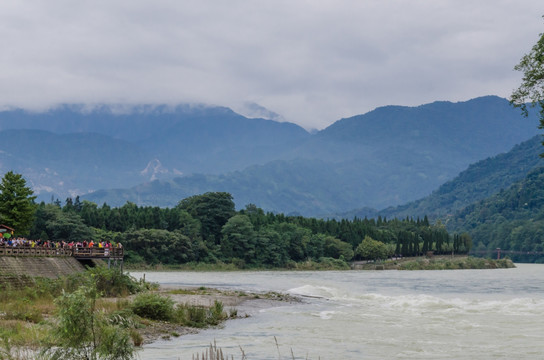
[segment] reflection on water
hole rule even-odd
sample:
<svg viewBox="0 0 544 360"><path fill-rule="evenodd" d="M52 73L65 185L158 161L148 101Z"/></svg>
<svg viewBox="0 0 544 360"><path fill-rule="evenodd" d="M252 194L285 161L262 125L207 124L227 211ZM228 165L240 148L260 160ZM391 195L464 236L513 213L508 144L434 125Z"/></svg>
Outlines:
<svg viewBox="0 0 544 360"><path fill-rule="evenodd" d="M255 310L250 318L230 321L222 328L206 330L198 334L147 345L140 353L141 359L188 359L214 341L228 354L241 358L240 345L249 359L278 359L278 350L283 358L291 359L291 348L297 359L373 359L396 358L431 359L493 359L498 358L541 359L544 337L544 265L522 265L515 269L435 271L347 271L317 272L247 272L213 273L181 272L147 273L145 279L163 284L185 286L202 286L253 291L274 291L287 292L305 297L303 303L280 303L273 307ZM137 278L142 273L133 273ZM280 346L276 347L275 336Z"/></svg>

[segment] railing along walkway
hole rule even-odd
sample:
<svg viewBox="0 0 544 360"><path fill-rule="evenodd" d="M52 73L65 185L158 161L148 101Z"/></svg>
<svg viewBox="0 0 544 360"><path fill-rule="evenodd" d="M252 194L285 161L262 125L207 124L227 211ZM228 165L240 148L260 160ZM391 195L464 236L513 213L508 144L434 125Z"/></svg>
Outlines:
<svg viewBox="0 0 544 360"><path fill-rule="evenodd" d="M37 246L33 247L29 245L15 246L15 247L4 244L5 245L0 245L0 256L17 256L40 257L63 257L72 256L78 259L104 258L123 259L123 248L77 247L45 247Z"/></svg>

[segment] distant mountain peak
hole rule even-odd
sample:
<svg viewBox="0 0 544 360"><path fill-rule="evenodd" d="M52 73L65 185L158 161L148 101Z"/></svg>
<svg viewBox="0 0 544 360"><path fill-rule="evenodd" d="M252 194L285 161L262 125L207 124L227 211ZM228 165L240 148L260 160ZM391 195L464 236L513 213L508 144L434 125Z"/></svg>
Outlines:
<svg viewBox="0 0 544 360"><path fill-rule="evenodd" d="M244 102L241 107L237 108L235 111L242 115L251 118L259 118L281 122L286 122L285 118L281 115L262 106L254 102Z"/></svg>
<svg viewBox="0 0 544 360"><path fill-rule="evenodd" d="M146 177L147 178L151 181L158 179L158 175L163 174L167 174L169 173L168 169L164 168L161 163L159 159L154 159L150 161L149 161L145 169L143 169L140 173L141 175Z"/></svg>

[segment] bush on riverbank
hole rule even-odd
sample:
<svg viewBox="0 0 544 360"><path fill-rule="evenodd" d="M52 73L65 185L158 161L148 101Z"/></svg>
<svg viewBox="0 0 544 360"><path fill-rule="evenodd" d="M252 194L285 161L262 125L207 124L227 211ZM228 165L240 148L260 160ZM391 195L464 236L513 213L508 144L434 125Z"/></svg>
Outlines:
<svg viewBox="0 0 544 360"><path fill-rule="evenodd" d="M167 321L184 326L199 328L203 328L209 326L214 326L227 319L231 316L225 312L223 304L219 301L214 301L214 305L210 307L197 306L186 304L179 304L176 306L171 298L157 293L148 292L137 295L130 307L133 313L146 319Z"/></svg>
<svg viewBox="0 0 544 360"><path fill-rule="evenodd" d="M92 359L116 359L129 360L135 357L135 349L128 329L121 323L110 321L109 316L97 302L100 296L95 283L88 286L81 286L76 290L70 293L65 292L55 300L56 309L56 321L51 324L51 330L39 354L49 359L79 359L83 360Z"/></svg>
<svg viewBox="0 0 544 360"><path fill-rule="evenodd" d="M137 295L132 303L131 308L132 312L138 316L152 320L156 320L171 321L174 316L174 301L170 298L156 293L148 292Z"/></svg>

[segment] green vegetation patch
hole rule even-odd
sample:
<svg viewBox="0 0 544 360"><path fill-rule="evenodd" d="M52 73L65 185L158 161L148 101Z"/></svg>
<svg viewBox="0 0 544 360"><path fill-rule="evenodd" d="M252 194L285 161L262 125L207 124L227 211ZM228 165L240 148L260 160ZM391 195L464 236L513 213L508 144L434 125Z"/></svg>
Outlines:
<svg viewBox="0 0 544 360"><path fill-rule="evenodd" d="M511 260L507 259L496 260L471 257L467 257L430 259L424 258L400 263L397 267L400 270L449 270L472 269L486 269L509 268L515 267Z"/></svg>
<svg viewBox="0 0 544 360"><path fill-rule="evenodd" d="M135 347L143 345L144 333L151 337L166 336L179 336L182 332L179 327L203 328L217 325L228 318L237 316L236 311L226 312L221 302L217 301L210 307L195 306L187 304L177 304L168 296L153 291L154 285L142 281L138 281L116 269L94 268L82 273L58 279L46 279L36 278L31 285L21 288L3 287L0 293L0 359L32 359L36 358L85 359L105 358L112 359L134 359L136 353ZM199 288L194 291L202 292L209 291L205 288ZM131 294L137 295L133 298L126 296Z"/></svg>

